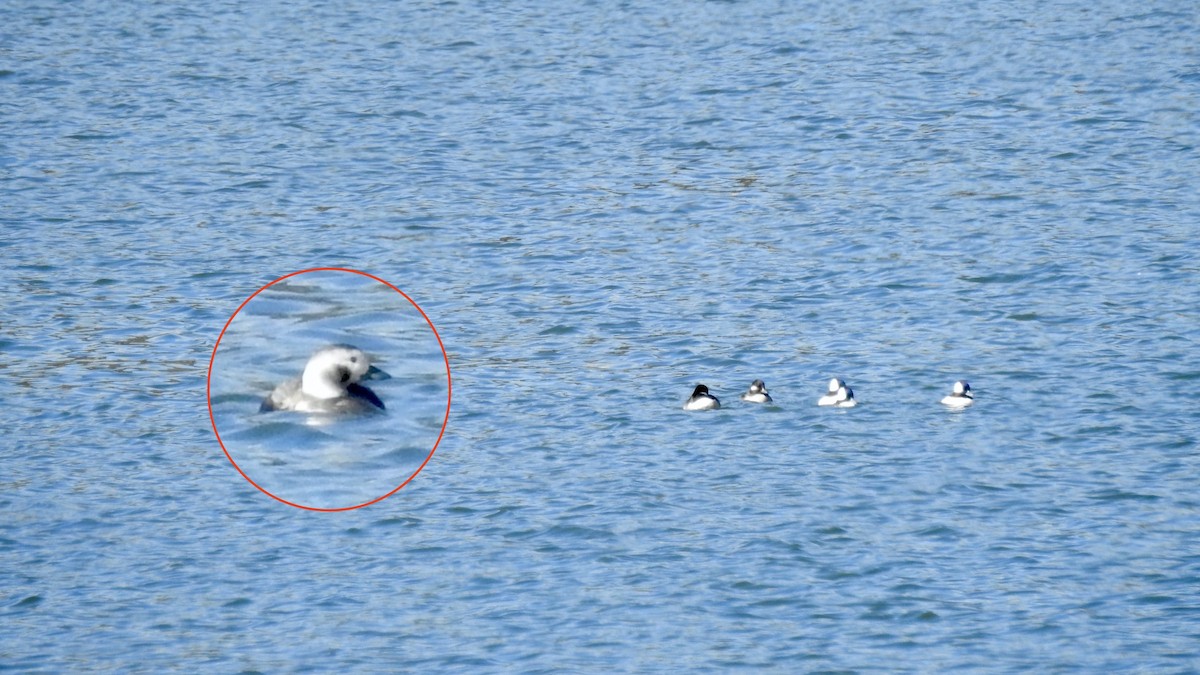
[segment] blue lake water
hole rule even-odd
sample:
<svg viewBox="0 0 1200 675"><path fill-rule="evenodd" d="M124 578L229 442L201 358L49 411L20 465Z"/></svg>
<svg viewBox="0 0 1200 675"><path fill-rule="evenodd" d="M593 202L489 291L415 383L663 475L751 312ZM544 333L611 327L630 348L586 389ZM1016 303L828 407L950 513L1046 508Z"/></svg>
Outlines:
<svg viewBox="0 0 1200 675"><path fill-rule="evenodd" d="M109 3L88 1L0 6L1 366L0 667L17 671L664 672L758 669L781 672L1194 672L1200 669L1200 351L1200 190L1200 10L1177 2L782 3L778 1L621 3ZM243 480L217 444L206 395L209 360L225 322L249 295L281 275L313 267L356 268L388 281L417 301L441 334L453 376L453 402L443 441L424 469L397 494L362 509L326 514L282 505ZM444 364L426 325L395 292L340 306L333 281L238 316L217 355L214 414L249 459L289 496L333 506L391 489L425 458L445 407ZM378 385L390 413L365 423L262 425L256 403L323 341L357 341L397 378ZM851 383L862 405L848 411L815 407L831 376ZM721 411L686 414L680 405L700 381L725 401ZM937 404L957 378L971 381L978 403L958 413ZM764 378L777 404L759 407L736 400L753 378ZM306 439L334 452L286 452Z"/></svg>

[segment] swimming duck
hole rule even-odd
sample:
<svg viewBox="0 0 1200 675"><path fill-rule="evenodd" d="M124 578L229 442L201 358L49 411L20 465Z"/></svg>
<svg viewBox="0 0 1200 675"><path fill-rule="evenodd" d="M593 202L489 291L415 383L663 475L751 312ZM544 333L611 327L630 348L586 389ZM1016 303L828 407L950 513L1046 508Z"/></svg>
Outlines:
<svg viewBox="0 0 1200 675"><path fill-rule="evenodd" d="M847 386L845 382L839 378L833 378L829 381L827 394L818 399L818 406L833 406L846 408L856 406L857 402L854 398L853 390Z"/></svg>
<svg viewBox="0 0 1200 675"><path fill-rule="evenodd" d="M964 380L959 380L954 383L952 393L940 400L942 404L955 408L964 408L973 404L974 399L970 385Z"/></svg>
<svg viewBox="0 0 1200 675"><path fill-rule="evenodd" d="M747 392L741 394L741 400L749 402L760 403L769 403L773 400L765 388L765 384L762 379L757 379L752 382Z"/></svg>
<svg viewBox="0 0 1200 675"><path fill-rule="evenodd" d="M390 375L370 364L370 358L361 350L349 344L335 344L318 349L309 359L301 376L281 383L262 402L259 412L278 411L290 411L310 413L353 413L376 412L385 410L384 402L370 389L358 383L365 379L389 379Z"/></svg>
<svg viewBox="0 0 1200 675"><path fill-rule="evenodd" d="M708 387L704 384L700 384L695 387L692 395L684 404L683 409L691 411L698 410L705 410L720 409L720 404L719 399L709 393Z"/></svg>

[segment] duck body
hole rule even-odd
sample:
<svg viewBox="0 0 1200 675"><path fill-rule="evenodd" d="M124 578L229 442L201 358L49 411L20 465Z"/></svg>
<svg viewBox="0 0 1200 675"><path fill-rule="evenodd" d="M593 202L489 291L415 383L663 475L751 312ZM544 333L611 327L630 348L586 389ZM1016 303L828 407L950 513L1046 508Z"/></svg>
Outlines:
<svg viewBox="0 0 1200 675"><path fill-rule="evenodd" d="M857 402L854 398L853 390L840 378L832 378L829 382L826 394L818 399L818 406L822 406L848 408L856 406Z"/></svg>
<svg viewBox="0 0 1200 675"><path fill-rule="evenodd" d="M309 359L301 376L281 383L260 404L260 412L283 411L334 414L355 414L380 412L386 409L382 400L369 388L359 383L363 380L391 378L388 374L371 364L365 352L351 345L337 344L318 349Z"/></svg>
<svg viewBox="0 0 1200 675"><path fill-rule="evenodd" d="M954 408L964 408L973 404L974 400L972 391L969 383L964 380L954 382L952 393L941 399L941 404Z"/></svg>
<svg viewBox="0 0 1200 675"><path fill-rule="evenodd" d="M688 411L713 410L720 408L720 401L716 397L709 393L709 388L705 385L701 384L696 386L691 397L683 404L683 409Z"/></svg>
<svg viewBox="0 0 1200 675"><path fill-rule="evenodd" d="M771 403L772 399L765 387L765 383L760 379L755 379L747 391L741 395L741 400L756 403Z"/></svg>

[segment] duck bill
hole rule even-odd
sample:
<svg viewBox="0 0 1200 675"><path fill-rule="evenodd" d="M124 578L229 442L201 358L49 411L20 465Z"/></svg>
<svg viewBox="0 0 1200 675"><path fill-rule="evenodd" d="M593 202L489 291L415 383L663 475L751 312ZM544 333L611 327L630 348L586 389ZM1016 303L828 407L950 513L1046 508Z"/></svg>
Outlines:
<svg viewBox="0 0 1200 675"><path fill-rule="evenodd" d="M367 371L361 379L364 380L382 380L391 379L391 375L375 366L370 366Z"/></svg>

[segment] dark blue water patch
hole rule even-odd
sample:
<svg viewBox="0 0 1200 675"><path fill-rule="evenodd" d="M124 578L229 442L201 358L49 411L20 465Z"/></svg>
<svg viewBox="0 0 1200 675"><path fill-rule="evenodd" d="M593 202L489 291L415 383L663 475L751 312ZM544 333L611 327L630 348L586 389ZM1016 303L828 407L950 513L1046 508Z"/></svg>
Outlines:
<svg viewBox="0 0 1200 675"><path fill-rule="evenodd" d="M122 136L118 134L107 133L96 130L89 130L66 135L67 139L78 141L101 141L114 140Z"/></svg>
<svg viewBox="0 0 1200 675"><path fill-rule="evenodd" d="M1102 501L1132 501L1151 502L1163 499L1159 495L1135 493L1117 489L1107 489L1090 494L1090 498Z"/></svg>
<svg viewBox="0 0 1200 675"><path fill-rule="evenodd" d="M479 44L470 40L459 40L434 47L433 49L439 50L452 51L463 50L479 46Z"/></svg>
<svg viewBox="0 0 1200 675"><path fill-rule="evenodd" d="M42 604L45 598L40 595L29 595L10 605L13 609L30 609L35 608Z"/></svg>

